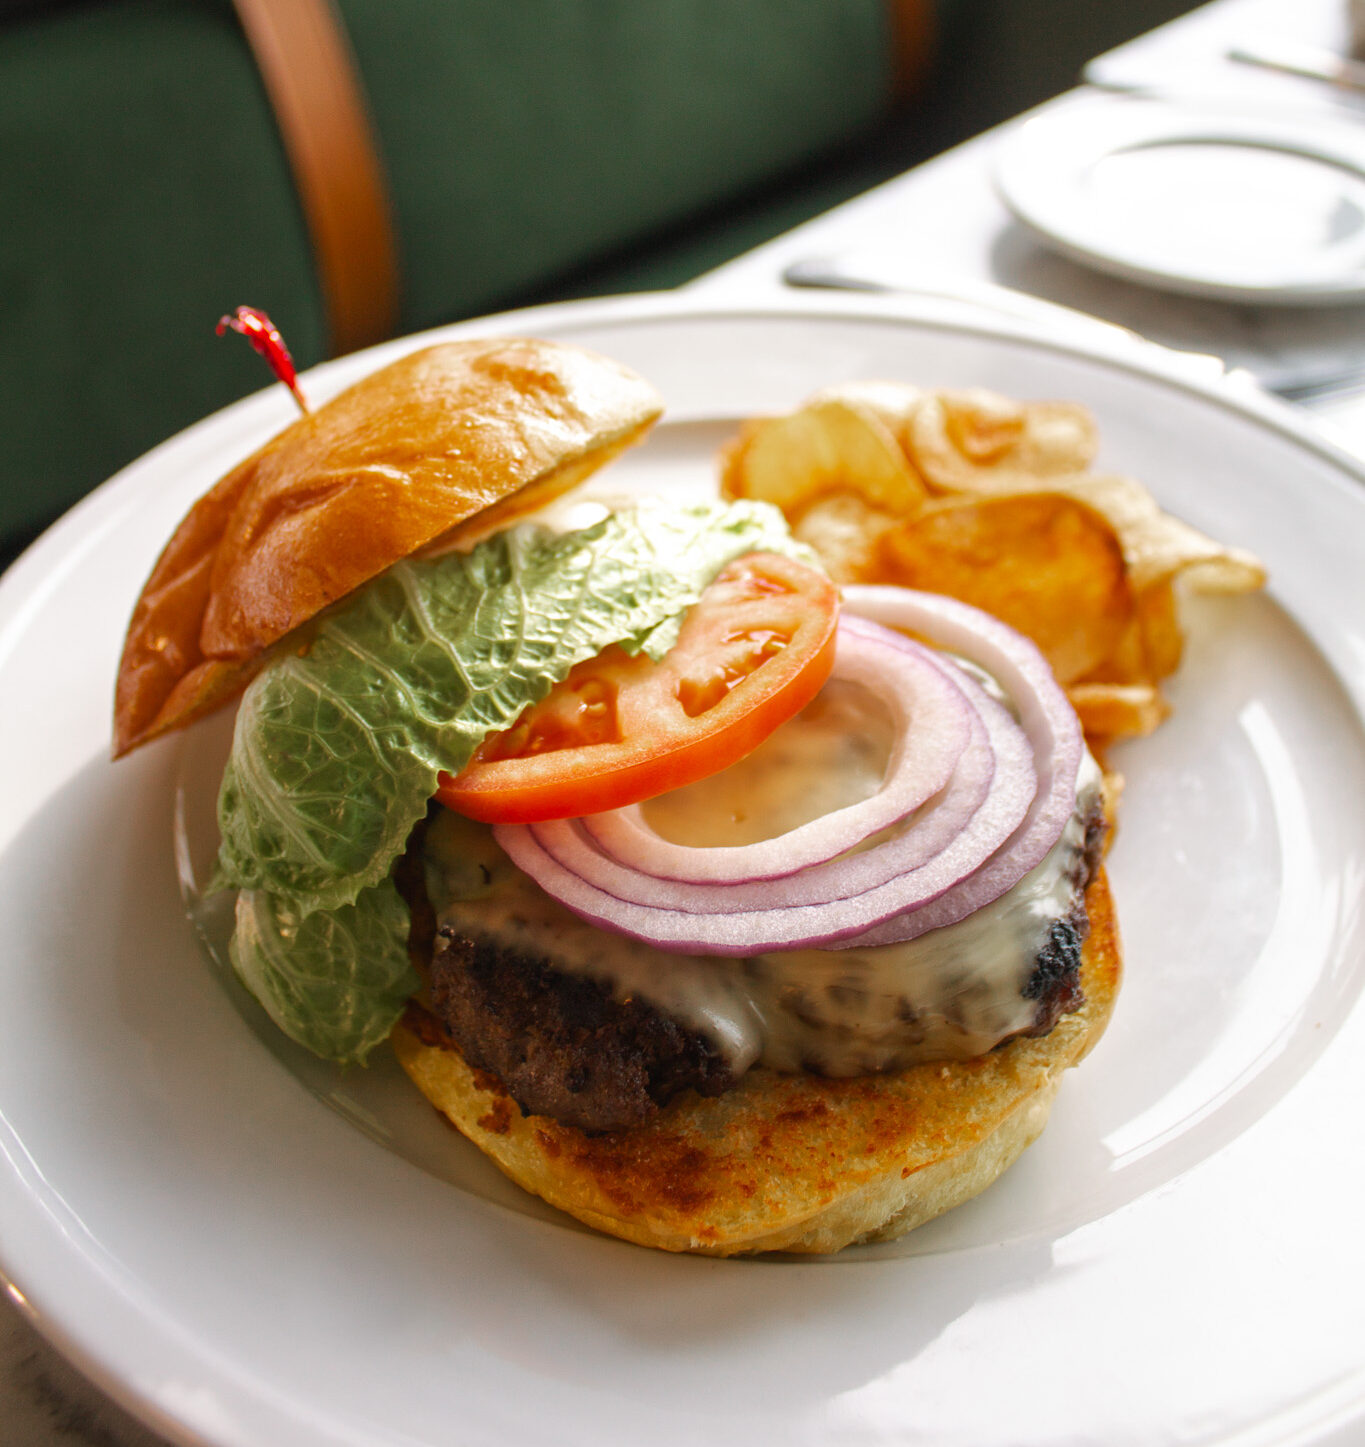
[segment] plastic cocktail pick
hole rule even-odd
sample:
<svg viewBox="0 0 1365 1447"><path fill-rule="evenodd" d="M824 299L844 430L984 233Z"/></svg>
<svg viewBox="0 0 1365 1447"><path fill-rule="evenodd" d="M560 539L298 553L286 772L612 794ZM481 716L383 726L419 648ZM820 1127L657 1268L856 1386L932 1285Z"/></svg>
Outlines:
<svg viewBox="0 0 1365 1447"><path fill-rule="evenodd" d="M246 337L256 352L264 358L279 381L288 388L303 413L307 414L310 410L297 384L294 364L280 332L262 310L247 306L239 306L233 315L224 315L217 324L216 333L221 336L229 328Z"/></svg>

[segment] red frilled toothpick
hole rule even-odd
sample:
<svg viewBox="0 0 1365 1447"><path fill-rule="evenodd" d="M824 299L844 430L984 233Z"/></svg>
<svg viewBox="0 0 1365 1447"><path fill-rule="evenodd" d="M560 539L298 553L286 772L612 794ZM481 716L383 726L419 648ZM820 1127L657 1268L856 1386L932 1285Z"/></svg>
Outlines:
<svg viewBox="0 0 1365 1447"><path fill-rule="evenodd" d="M264 358L279 381L287 387L303 413L309 413L308 405L297 385L294 364L279 331L264 312L256 308L241 305L232 315L224 315L216 325L216 334L220 336L229 328L246 337L256 352Z"/></svg>

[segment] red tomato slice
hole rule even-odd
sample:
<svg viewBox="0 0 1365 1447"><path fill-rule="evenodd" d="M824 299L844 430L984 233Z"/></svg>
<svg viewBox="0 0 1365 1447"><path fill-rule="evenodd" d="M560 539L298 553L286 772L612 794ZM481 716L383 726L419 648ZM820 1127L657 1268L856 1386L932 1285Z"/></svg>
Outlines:
<svg viewBox="0 0 1365 1447"><path fill-rule="evenodd" d="M436 799L458 813L489 822L518 823L577 817L642 801L712 774L743 757L814 697L832 671L839 595L827 576L777 554L752 554L725 568L685 616L677 644L657 663L614 646L576 666L544 700L528 708L513 727L488 737L458 777L442 774Z"/></svg>

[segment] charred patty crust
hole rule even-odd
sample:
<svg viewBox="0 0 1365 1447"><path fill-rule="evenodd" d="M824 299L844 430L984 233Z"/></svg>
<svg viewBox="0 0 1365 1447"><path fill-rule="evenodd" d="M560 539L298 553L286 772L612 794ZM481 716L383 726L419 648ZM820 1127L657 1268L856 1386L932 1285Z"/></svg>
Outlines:
<svg viewBox="0 0 1365 1447"><path fill-rule="evenodd" d="M720 1094L736 1079L709 1039L640 999L617 999L604 983L557 969L548 958L535 959L492 940L469 939L448 925L437 931L430 967L430 1009L445 1032L472 1066L495 1074L526 1113L544 1115L586 1130L613 1130L639 1125L680 1092L689 1088L708 1095Z"/></svg>
<svg viewBox="0 0 1365 1447"><path fill-rule="evenodd" d="M399 872L399 884L413 909L415 955L428 984L421 1003L408 1010L407 1025L424 1043L458 1049L473 1068L495 1075L523 1111L595 1132L638 1127L684 1090L719 1096L738 1079L710 1038L644 999L617 996L606 983L556 966L551 948L538 954L448 922L438 926L422 887L420 829ZM1083 896L1099 865L1105 834L1104 814L1098 803L1086 822L1085 844L1077 860L1072 909L1049 929L1022 995L1037 1005L1028 1035L1046 1035L1061 1017L1080 1008L1084 998L1080 983L1081 952L1089 927Z"/></svg>

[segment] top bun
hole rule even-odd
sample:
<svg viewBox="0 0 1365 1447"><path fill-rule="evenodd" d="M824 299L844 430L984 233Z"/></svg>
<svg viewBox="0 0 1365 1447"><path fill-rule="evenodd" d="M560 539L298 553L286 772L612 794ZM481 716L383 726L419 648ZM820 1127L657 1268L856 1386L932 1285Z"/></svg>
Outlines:
<svg viewBox="0 0 1365 1447"><path fill-rule="evenodd" d="M568 489L643 435L663 409L657 393L642 378L611 360L575 346L541 340L493 339L447 343L411 354L363 379L321 408L299 419L225 476L191 508L162 553L133 611L116 684L114 756L211 711L237 693L276 642L412 552L468 545Z"/></svg>

